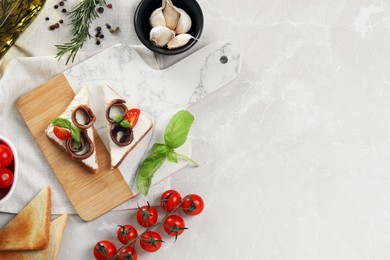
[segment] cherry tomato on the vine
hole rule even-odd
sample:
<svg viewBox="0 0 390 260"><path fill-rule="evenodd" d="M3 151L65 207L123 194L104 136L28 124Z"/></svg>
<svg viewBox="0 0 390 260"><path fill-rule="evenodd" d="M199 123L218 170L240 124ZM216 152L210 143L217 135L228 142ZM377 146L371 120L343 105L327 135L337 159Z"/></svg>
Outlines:
<svg viewBox="0 0 390 260"><path fill-rule="evenodd" d="M160 249L162 245L162 242L161 237L158 233L153 231L150 231L141 236L140 242L140 246L146 251L149 252L154 252Z"/></svg>
<svg viewBox="0 0 390 260"><path fill-rule="evenodd" d="M13 182L13 178L14 179L12 171L7 168L0 168L0 188L7 188L11 186Z"/></svg>
<svg viewBox="0 0 390 260"><path fill-rule="evenodd" d="M133 246L129 246L125 248L123 247L122 247L117 251L120 252L118 257L115 259L130 260L137 260L137 255L136 251Z"/></svg>
<svg viewBox="0 0 390 260"><path fill-rule="evenodd" d="M204 205L203 199L198 195L196 194L188 194L184 199L183 204L182 202L181 207L186 215L197 215L201 213L203 211Z"/></svg>
<svg viewBox="0 0 390 260"><path fill-rule="evenodd" d="M117 252L117 250L115 246L112 242L106 240L102 240L97 243L94 248L93 253L96 259L100 260L104 260L112 258Z"/></svg>
<svg viewBox="0 0 390 260"><path fill-rule="evenodd" d="M148 205L143 206L139 208L138 209L136 216L138 222L141 226L146 227L150 227L156 224L158 217L158 213L156 209L148 203Z"/></svg>
<svg viewBox="0 0 390 260"><path fill-rule="evenodd" d="M173 190L166 190L162 195L160 199L160 204L165 211L170 212L171 212L180 204L181 200L181 196L177 191Z"/></svg>
<svg viewBox="0 0 390 260"><path fill-rule="evenodd" d="M185 229L186 229L184 220L179 216L177 215L169 215L164 221L163 226L168 235L177 237L178 235L182 234Z"/></svg>
<svg viewBox="0 0 390 260"><path fill-rule="evenodd" d="M134 239L138 236L138 232L137 231L133 226L129 225L119 225L119 227L117 231L117 237L120 242L125 245L129 242L129 241L134 240L131 244L132 244L136 241Z"/></svg>
<svg viewBox="0 0 390 260"><path fill-rule="evenodd" d="M1 167L6 167L10 166L13 160L13 154L11 150L7 145L1 144L0 145L0 163Z"/></svg>

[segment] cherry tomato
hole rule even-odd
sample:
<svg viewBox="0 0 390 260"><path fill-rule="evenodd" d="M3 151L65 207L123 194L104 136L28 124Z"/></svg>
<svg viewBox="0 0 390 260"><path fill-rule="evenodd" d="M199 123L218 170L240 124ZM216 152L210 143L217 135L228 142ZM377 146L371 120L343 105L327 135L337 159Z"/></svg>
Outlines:
<svg viewBox="0 0 390 260"><path fill-rule="evenodd" d="M7 145L1 144L0 145L0 161L1 167L6 167L10 166L13 160L13 154L11 150Z"/></svg>
<svg viewBox="0 0 390 260"><path fill-rule="evenodd" d="M54 126L53 132L55 136L61 140L66 140L70 138L71 138L71 132L69 130L62 128L58 126Z"/></svg>
<svg viewBox="0 0 390 260"><path fill-rule="evenodd" d="M7 168L0 168L0 188L7 188L11 186L13 182L13 173Z"/></svg>
<svg viewBox="0 0 390 260"><path fill-rule="evenodd" d="M136 216L138 222L141 226L146 227L150 227L154 225L157 221L158 217L158 213L156 209L148 204L139 208L138 209Z"/></svg>
<svg viewBox="0 0 390 260"><path fill-rule="evenodd" d="M97 243L94 248L93 253L96 259L100 260L104 260L112 258L117 252L117 250L115 246L112 242L106 240L102 240Z"/></svg>
<svg viewBox="0 0 390 260"><path fill-rule="evenodd" d="M140 242L140 246L146 251L149 252L154 252L160 249L162 245L162 242L161 237L158 233L153 231L150 231L141 236Z"/></svg>
<svg viewBox="0 0 390 260"><path fill-rule="evenodd" d="M160 203L163 209L168 212L172 212L180 203L182 198L178 192L174 190L166 190L162 195L160 199Z"/></svg>
<svg viewBox="0 0 390 260"><path fill-rule="evenodd" d="M131 244L132 244L136 241L134 239L138 236L138 232L137 231L133 226L129 225L120 225L117 231L117 237L120 242L125 245L129 242L129 241L134 240Z"/></svg>
<svg viewBox="0 0 390 260"><path fill-rule="evenodd" d="M139 116L141 112L140 109L135 108L128 110L128 111L125 115L123 119L128 121L131 125L132 128L134 128L138 121Z"/></svg>
<svg viewBox="0 0 390 260"><path fill-rule="evenodd" d="M197 215L201 213L203 211L204 205L203 199L198 195L196 194L190 194L185 197L183 202L181 205L182 208L185 214L186 213L188 215Z"/></svg>
<svg viewBox="0 0 390 260"><path fill-rule="evenodd" d="M125 248L123 247L121 247L118 251L120 256L119 256L115 259L132 260L137 260L137 255L136 251L133 246L129 246Z"/></svg>
<svg viewBox="0 0 390 260"><path fill-rule="evenodd" d="M169 215L165 220L163 224L164 229L167 233L168 235L177 237L179 235L183 233L184 229L186 229L184 220L179 216L175 215Z"/></svg>

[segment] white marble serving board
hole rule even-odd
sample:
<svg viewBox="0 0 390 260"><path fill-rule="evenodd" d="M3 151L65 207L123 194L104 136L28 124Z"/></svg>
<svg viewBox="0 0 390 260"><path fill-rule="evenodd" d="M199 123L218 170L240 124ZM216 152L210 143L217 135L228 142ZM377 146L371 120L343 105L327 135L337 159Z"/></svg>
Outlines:
<svg viewBox="0 0 390 260"><path fill-rule="evenodd" d="M241 57L230 43L217 42L208 45L168 68L161 70L152 69L145 63L135 50L129 46L117 45L106 50L64 72L66 78L72 88L76 92L84 85L89 85L92 90L91 106L98 118L102 118L104 106L102 102L101 85L108 84L126 99L136 103L141 109L155 118L155 126L153 130L126 158L118 168L136 195L138 192L133 182L138 166L149 147L156 142L163 142L165 127L174 113L191 105L234 79L239 73L241 66ZM155 174L152 185L164 179L171 174L186 166L187 162L181 162L177 164L166 162ZM96 120L95 127L107 148L108 142L104 120ZM189 140L177 151L191 157L191 145Z"/></svg>

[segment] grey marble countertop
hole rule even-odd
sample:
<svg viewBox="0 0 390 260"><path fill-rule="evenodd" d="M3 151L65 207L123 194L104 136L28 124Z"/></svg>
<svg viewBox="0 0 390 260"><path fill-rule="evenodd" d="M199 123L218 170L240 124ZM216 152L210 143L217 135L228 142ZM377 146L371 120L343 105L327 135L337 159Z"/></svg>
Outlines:
<svg viewBox="0 0 390 260"><path fill-rule="evenodd" d="M174 244L172 239L167 239L161 250L154 254L148 254L139 249L139 259L383 259L387 259L390 254L388 243L390 234L390 29L390 2L359 0L355 1L253 0L244 1L199 0L205 17L205 27L201 40L194 50L214 41L223 40L231 43L242 55L242 70L235 80L189 108L197 120L191 131L192 156L201 164L200 168L185 168L170 177L171 187L182 193L196 193L204 197L206 207L199 217L185 218L188 229ZM97 240L114 238L117 224L125 222L136 225L133 210L108 213L92 222L84 222L75 215L70 218L63 240L58 259L94 259L90 251ZM53 51L41 47L33 55L52 55ZM159 62L168 66L176 61L162 57ZM140 44L136 38L122 42L128 44ZM19 54L17 49L10 51L7 58ZM3 223L11 217L3 213L1 219ZM86 46L86 50L95 51L92 43ZM34 36L27 35L22 41L27 41ZM117 43L113 38L106 45ZM132 3L129 9L133 10L137 3Z"/></svg>

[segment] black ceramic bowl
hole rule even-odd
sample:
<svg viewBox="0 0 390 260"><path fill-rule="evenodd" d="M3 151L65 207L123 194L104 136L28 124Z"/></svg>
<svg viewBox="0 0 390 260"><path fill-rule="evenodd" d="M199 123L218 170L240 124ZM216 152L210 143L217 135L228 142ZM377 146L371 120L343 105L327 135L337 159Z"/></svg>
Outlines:
<svg viewBox="0 0 390 260"><path fill-rule="evenodd" d="M185 45L179 48L175 49L162 48L154 46L149 39L149 34L151 29L152 29L149 23L149 18L153 11L158 8L162 7L162 0L142 0L138 6L135 13L134 20L134 24L136 33L141 42L149 49L154 52L165 55L173 55L178 54L184 52L189 49L196 44L197 40L192 39ZM204 22L202 10L196 0L172 0L173 5L182 9L187 12L191 19L192 23L191 30L187 33L198 39L201 35L202 31Z"/></svg>

